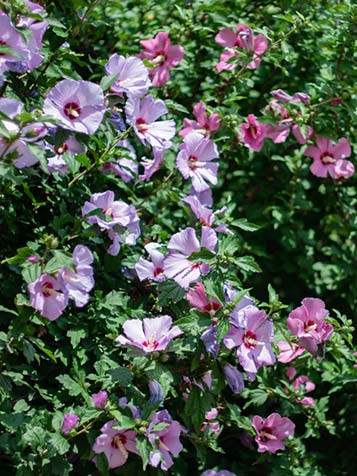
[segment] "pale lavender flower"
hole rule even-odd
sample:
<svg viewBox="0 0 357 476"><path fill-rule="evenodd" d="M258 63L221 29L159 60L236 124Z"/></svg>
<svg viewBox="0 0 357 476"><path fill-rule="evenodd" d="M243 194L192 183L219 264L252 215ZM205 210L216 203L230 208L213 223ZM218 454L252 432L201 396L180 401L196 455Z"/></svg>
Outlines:
<svg viewBox="0 0 357 476"><path fill-rule="evenodd" d="M297 92L292 96L287 93L283 90L281 89L277 89L279 90L275 90L271 91L271 95L276 99L281 101L282 102L286 103L295 102L302 102L306 105L310 103L311 99L309 95L305 93L301 92Z"/></svg>
<svg viewBox="0 0 357 476"><path fill-rule="evenodd" d="M149 425L146 432L146 436L155 449L150 452L149 460L149 464L154 467L158 467L161 463L161 469L165 471L169 469L173 464L172 455L177 457L183 448L179 438L182 431L182 427L178 421L174 420L166 410L162 410L151 415L149 419ZM155 428L159 423L164 423L166 424L165 428L156 431Z"/></svg>
<svg viewBox="0 0 357 476"><path fill-rule="evenodd" d="M101 435L97 437L93 446L93 451L98 454L104 453L108 461L109 468L116 468L125 464L128 458L130 452L139 455L140 454L136 446L136 435L133 430L117 429L111 428L118 423L114 420L109 420L101 429Z"/></svg>
<svg viewBox="0 0 357 476"><path fill-rule="evenodd" d="M98 409L103 409L105 406L107 402L108 398L108 394L106 391L102 391L102 390L97 393L92 394L91 396L94 406Z"/></svg>
<svg viewBox="0 0 357 476"><path fill-rule="evenodd" d="M239 394L243 391L244 387L244 382L242 374L238 370L238 369L231 365L232 364L227 363L224 368L224 373L228 384L234 394Z"/></svg>
<svg viewBox="0 0 357 476"><path fill-rule="evenodd" d="M68 413L64 415L64 418L61 427L61 431L64 435L68 435L71 431L73 429L78 425L79 421L80 420L78 416L72 413Z"/></svg>
<svg viewBox="0 0 357 476"><path fill-rule="evenodd" d="M63 312L68 302L68 298L67 294L63 292L60 282L49 274L42 274L38 279L28 285L28 289L30 296L30 305L35 309L40 312L40 315L52 321L57 319Z"/></svg>
<svg viewBox="0 0 357 476"><path fill-rule="evenodd" d="M165 151L166 146L171 146L170 142L165 145L165 148L159 148L153 147L152 150L154 158L150 160L143 160L139 163L144 169L144 173L139 176L140 179L146 181L150 180L153 174L159 170L163 162L163 158Z"/></svg>
<svg viewBox="0 0 357 476"><path fill-rule="evenodd" d="M164 395L163 389L159 382L156 380L150 380L149 383L149 387L150 395L149 402L152 403L161 402L163 401Z"/></svg>
<svg viewBox="0 0 357 476"><path fill-rule="evenodd" d="M164 262L164 272L167 278L173 279L182 287L186 289L189 287L190 283L199 281L201 274L205 275L209 273L210 269L209 265L200 261L191 261L190 256L194 253L200 252L202 248L206 248L213 253L217 242L217 236L214 229L203 226L201 234L201 240L199 241L193 228L189 227L173 235L168 244L169 253Z"/></svg>
<svg viewBox="0 0 357 476"><path fill-rule="evenodd" d="M74 248L73 255L73 262L76 269L75 273L65 266L61 268L58 274L58 279L64 292L67 294L69 299L74 299L76 307L84 307L88 302L90 297L88 292L93 289L94 285L93 270L92 266L93 260L93 256L90 250L86 246L78 245Z"/></svg>
<svg viewBox="0 0 357 476"><path fill-rule="evenodd" d="M217 179L218 163L211 161L219 157L218 151L214 142L195 132L192 132L185 136L183 144L180 145L180 151L177 157L177 167L185 179L191 178L193 187L197 192L201 192L209 188L208 182L214 185L217 183Z"/></svg>
<svg viewBox="0 0 357 476"><path fill-rule="evenodd" d="M135 265L135 269L138 276L141 281L148 279L158 282L161 282L165 280L164 269L164 255L157 249L161 247L161 244L152 243L148 243L144 248L148 253L152 261L145 260L141 256Z"/></svg>
<svg viewBox="0 0 357 476"><path fill-rule="evenodd" d="M5 52L0 54L0 72L2 73L8 70L14 71L16 72L20 64L29 60L30 54L29 50L22 35L15 29L9 17L2 11L0 11L0 46L11 48L11 52ZM19 72L23 72L27 69L21 67Z"/></svg>
<svg viewBox="0 0 357 476"><path fill-rule="evenodd" d="M52 173L57 172L63 175L68 171L68 167L67 163L64 159L64 154L67 154L71 156L75 156L85 152L86 148L78 142L75 137L72 136L67 139L60 145L56 147L50 144L47 145L47 148L52 151L55 155L47 159L48 163L48 170Z"/></svg>
<svg viewBox="0 0 357 476"><path fill-rule="evenodd" d="M59 121L59 124L65 129L86 134L94 134L102 122L105 111L103 91L99 85L88 81L78 80L62 80L53 87L49 92L44 103L44 114Z"/></svg>
<svg viewBox="0 0 357 476"><path fill-rule="evenodd" d="M213 205L213 199L212 190L211 188L207 188L207 189L201 192L197 192L192 186L188 193L190 197L191 196L197 197L197 198L202 205L208 207L212 207Z"/></svg>
<svg viewBox="0 0 357 476"><path fill-rule="evenodd" d="M189 204L192 211L199 221L201 225L212 227L218 215L222 214L228 207L224 207L214 212L210 209L202 204L199 200L197 196L190 196L183 199L182 201ZM233 235L233 233L227 228L225 224L220 224L213 229L217 232L226 233Z"/></svg>
<svg viewBox="0 0 357 476"><path fill-rule="evenodd" d="M161 116L168 113L168 109L163 101L159 99L155 99L149 95L141 99L129 97L126 103L125 110L127 121L133 128L142 143L147 143L156 148L166 148L170 144L170 140L175 134L175 122L172 120L157 121Z"/></svg>
<svg viewBox="0 0 357 476"><path fill-rule="evenodd" d="M141 410L135 405L128 403L128 401L126 397L122 397L118 399L118 405L122 408L129 408L129 409L131 412L132 416L134 419L138 419L141 418L142 414Z"/></svg>
<svg viewBox="0 0 357 476"><path fill-rule="evenodd" d="M277 413L273 413L265 419L257 415L252 418L252 426L256 433L255 441L258 443L258 452L268 452L272 454L279 450L284 450L285 446L282 440L293 435L295 430L295 425L288 417L282 417Z"/></svg>
<svg viewBox="0 0 357 476"><path fill-rule="evenodd" d="M172 323L172 319L169 315L165 315L155 318L144 318L143 321L139 319L131 319L126 321L123 325L123 330L125 335L118 336L115 341L116 342L122 345L136 348L146 353L165 350L171 341L173 339L183 333L177 326L171 327Z"/></svg>
<svg viewBox="0 0 357 476"><path fill-rule="evenodd" d="M121 96L125 93L129 96L136 97L141 97L145 95L151 85L151 81L150 81L147 68L141 60L135 57L130 57L126 58L117 54L113 54L109 59L105 67L107 75L117 75L117 77L110 87L110 91Z"/></svg>
<svg viewBox="0 0 357 476"><path fill-rule="evenodd" d="M207 352L211 354L215 360L218 356L218 353L221 346L221 345L217 340L217 325L213 324L212 324L206 328L203 332L200 338L203 342L205 346Z"/></svg>
<svg viewBox="0 0 357 476"><path fill-rule="evenodd" d="M133 179L138 175L138 165L136 161L136 154L135 150L128 140L124 140L118 141L117 146L123 150L123 157L115 160L115 162L108 162L103 165L102 170L103 172L110 171L114 172L118 176L126 183L127 183Z"/></svg>

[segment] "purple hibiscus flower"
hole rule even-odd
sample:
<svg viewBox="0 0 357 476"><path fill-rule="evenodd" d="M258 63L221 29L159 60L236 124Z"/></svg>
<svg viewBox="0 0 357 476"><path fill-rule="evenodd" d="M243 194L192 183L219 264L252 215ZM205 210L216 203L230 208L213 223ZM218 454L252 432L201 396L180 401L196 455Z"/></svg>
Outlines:
<svg viewBox="0 0 357 476"><path fill-rule="evenodd" d="M219 157L218 151L216 145L209 139L196 132L192 132L185 136L183 144L180 145L180 151L177 157L177 167L185 179L191 178L193 187L197 192L201 192L209 188L208 182L214 185L217 183L217 179L218 163L213 162L211 161Z"/></svg>
<svg viewBox="0 0 357 476"><path fill-rule="evenodd" d="M155 99L149 95L141 99L130 97L126 103L125 110L127 121L133 128L142 143L149 143L152 147L161 148L167 148L171 146L170 140L175 134L175 122L172 120L157 121L161 116L168 113L168 109L163 101L159 99Z"/></svg>
<svg viewBox="0 0 357 476"><path fill-rule="evenodd" d="M134 179L138 174L138 165L136 161L136 154L135 150L128 140L124 140L118 141L117 145L123 152L123 157L117 159L113 162L108 162L103 165L102 170L104 172L111 171L118 176L126 183Z"/></svg>
<svg viewBox="0 0 357 476"><path fill-rule="evenodd" d="M135 319L127 320L123 325L123 330L125 335L121 335L116 338L115 342L125 346L133 347L139 349L145 353L151 353L157 351L165 350L171 340L183 333L177 325L171 328L172 322L172 318L167 315L166 315L155 318L144 318L143 321L139 319Z"/></svg>
<svg viewBox="0 0 357 476"><path fill-rule="evenodd" d="M61 427L61 431L64 435L68 435L71 431L73 429L77 426L80 420L78 416L72 413L68 413L64 415L63 421Z"/></svg>
<svg viewBox="0 0 357 476"><path fill-rule="evenodd" d="M82 80L63 80L58 83L50 90L44 103L44 114L49 116L59 121L60 125L65 129L90 135L96 132L103 119L105 111L103 91L100 86L94 83Z"/></svg>
<svg viewBox="0 0 357 476"><path fill-rule="evenodd" d="M151 85L147 69L142 61L135 57L130 57L126 58L117 54L113 54L109 59L105 67L107 75L117 75L117 77L110 87L110 91L121 96L125 93L129 96L136 97L141 97L145 95Z"/></svg>
<svg viewBox="0 0 357 476"><path fill-rule="evenodd" d="M107 402L108 398L108 394L106 391L102 391L102 390L97 393L93 393L91 396L95 408L99 409L103 409L105 406Z"/></svg>
<svg viewBox="0 0 357 476"><path fill-rule="evenodd" d="M141 281L148 279L158 282L161 282L165 280L164 269L164 255L157 249L161 247L161 244L152 243L148 243L145 247L145 249L148 253L152 261L145 260L141 256L135 265L135 269L140 280Z"/></svg>
<svg viewBox="0 0 357 476"><path fill-rule="evenodd" d="M0 53L0 72L4 72L10 70L16 72L20 63L22 62L26 63L30 57L30 52L22 36L14 27L9 17L2 11L0 11L0 46L7 47L12 51ZM25 72L26 68L18 72Z"/></svg>
<svg viewBox="0 0 357 476"><path fill-rule="evenodd" d="M183 199L182 201L189 204L192 211L202 225L212 227L218 215L222 214L226 211L227 207L223 207L215 212L210 209L202 204L199 200L197 196L190 196ZM227 233L233 235L233 233L227 228L225 224L220 224L214 228L216 232Z"/></svg>
<svg viewBox="0 0 357 476"><path fill-rule="evenodd" d="M248 122L241 125L241 134L240 141L247 147L255 151L259 152L262 148L264 144L265 138L267 137L268 131L269 126L267 124L259 123L255 115L250 113L247 117Z"/></svg>
<svg viewBox="0 0 357 476"><path fill-rule="evenodd" d="M121 466L125 464L128 458L130 452L139 455L140 454L136 446L136 435L133 430L117 429L112 428L117 422L114 420L109 420L101 429L101 435L97 437L93 446L93 451L98 454L100 453L104 453L108 461L109 468L113 469Z"/></svg>
<svg viewBox="0 0 357 476"><path fill-rule="evenodd" d="M203 226L201 233L201 240L199 241L193 228L189 227L173 235L170 240L167 247L170 252L164 261L164 272L167 278L175 280L179 285L185 289L189 287L190 283L200 280L201 274L205 275L209 273L211 267L207 264L199 261L191 261L190 256L194 253L200 252L202 248L206 248L213 253L217 242L217 236L214 229Z"/></svg>
<svg viewBox="0 0 357 476"><path fill-rule="evenodd" d="M210 139L210 133L219 129L221 119L219 115L215 113L211 114L208 118L206 110L205 102L201 101L193 107L193 113L197 121L184 118L184 128L179 133L180 137L184 137L189 133L194 131L203 135Z"/></svg>
<svg viewBox="0 0 357 476"><path fill-rule="evenodd" d="M140 179L146 181L150 180L153 174L159 170L163 162L163 157L165 152L165 148L159 148L153 147L152 150L154 158L150 160L143 160L139 163L144 169L144 173L139 176Z"/></svg>
<svg viewBox="0 0 357 476"><path fill-rule="evenodd" d="M249 305L240 309L235 317L233 313L230 318L231 326L230 330L224 339L224 345L230 349L237 347L237 358L244 369L252 379L262 365L273 365L275 361L275 357L271 345L274 339L273 332L273 325L266 314L258 309L254 306Z"/></svg>
<svg viewBox="0 0 357 476"><path fill-rule="evenodd" d="M178 421L172 419L170 415L166 410L162 410L151 415L149 419L149 425L146 432L146 436L155 449L150 452L149 460L149 464L154 467L158 467L161 462L161 468L165 471L173 465L172 455L177 457L183 447L179 439L182 431L182 427ZM156 430L155 427L161 423L167 424L162 430Z"/></svg>
<svg viewBox="0 0 357 476"><path fill-rule="evenodd" d="M295 425L288 417L282 417L277 413L273 413L265 419L257 415L253 417L252 425L257 434L255 440L258 445L258 452L262 453L263 452L275 453L279 450L284 450L285 446L283 440L294 434Z"/></svg>
<svg viewBox="0 0 357 476"><path fill-rule="evenodd" d="M325 319L329 314L323 301L317 298L304 298L301 306L295 309L289 314L287 321L287 325L292 335L297 336L299 340L298 342L299 346L305 349L312 354L316 354L319 345L327 341L333 333L333 326L325 321Z"/></svg>
<svg viewBox="0 0 357 476"><path fill-rule="evenodd" d="M227 363L224 368L224 373L228 384L230 388L234 394L238 394L242 392L244 388L244 382L242 374L235 367L228 363Z"/></svg>
<svg viewBox="0 0 357 476"><path fill-rule="evenodd" d="M47 147L51 152L55 154L54 156L48 158L48 168L51 173L58 172L61 176L68 172L68 167L67 163L64 159L64 154L67 154L71 156L75 156L82 153L86 150L84 146L79 143L73 136L72 136L67 139L60 145L56 147L52 145L48 144Z"/></svg>
<svg viewBox="0 0 357 476"><path fill-rule="evenodd" d="M57 279L48 274L42 274L38 279L28 285L28 289L30 296L30 305L35 309L40 312L40 315L52 321L57 319L63 312L68 302L68 298L67 294L62 292L63 291L60 283Z"/></svg>
<svg viewBox="0 0 357 476"><path fill-rule="evenodd" d="M64 292L67 294L69 299L74 299L76 307L83 307L89 302L89 291L91 291L94 286L93 270L92 266L93 260L93 256L90 250L86 246L78 245L74 248L73 255L73 261L76 271L74 272L65 266L61 268L58 274L58 279Z"/></svg>

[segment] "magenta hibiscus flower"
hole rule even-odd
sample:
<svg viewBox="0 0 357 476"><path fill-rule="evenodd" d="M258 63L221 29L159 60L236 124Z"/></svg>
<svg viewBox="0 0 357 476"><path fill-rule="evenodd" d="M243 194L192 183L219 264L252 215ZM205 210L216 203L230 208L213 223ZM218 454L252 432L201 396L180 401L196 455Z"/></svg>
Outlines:
<svg viewBox="0 0 357 476"><path fill-rule="evenodd" d="M275 453L279 450L284 450L285 446L283 440L294 434L295 429L295 425L288 417L282 417L277 413L273 413L265 419L257 415L253 417L252 425L257 434L255 440L258 445L258 452L262 453L263 452Z"/></svg>
<svg viewBox="0 0 357 476"><path fill-rule="evenodd" d="M152 83L154 87L164 86L168 81L170 77L169 70L177 66L181 61L184 55L184 50L182 46L178 45L171 45L168 32L159 32L154 39L139 41L144 48L144 50L137 56L140 58L149 60L154 67L148 71L152 79Z"/></svg>
<svg viewBox="0 0 357 476"><path fill-rule="evenodd" d="M28 289L30 296L30 305L35 309L40 312L40 315L52 321L57 319L63 312L68 302L68 295L62 292L62 290L60 282L49 274L42 274L38 279L28 285Z"/></svg>
<svg viewBox="0 0 357 476"><path fill-rule="evenodd" d="M126 58L117 54L113 54L109 59L105 67L107 75L112 75L116 74L117 76L116 80L112 83L110 91L121 96L125 93L129 96L137 97L141 97L145 95L151 85L151 81L149 79L147 69L142 61L135 57L130 57Z"/></svg>
<svg viewBox="0 0 357 476"><path fill-rule="evenodd" d="M209 139L196 132L191 132L184 138L184 142L180 146L180 151L177 157L177 167L185 179L191 178L193 187L197 192L201 192L209 188L208 182L214 185L217 183L217 179L218 163L212 161L219 157L218 151L216 145Z"/></svg>
<svg viewBox="0 0 357 476"><path fill-rule="evenodd" d="M93 446L93 451L98 454L100 453L104 453L108 461L109 468L116 468L125 464L128 458L130 452L139 455L140 454L136 446L136 435L133 430L117 429L112 428L117 422L114 420L109 420L101 429L101 435L97 437Z"/></svg>
<svg viewBox="0 0 357 476"><path fill-rule="evenodd" d="M187 300L192 308L193 309L203 313L208 314L212 316L222 307L220 303L214 298L208 298L204 284L200 283L195 285L194 289L187 292L186 296Z"/></svg>
<svg viewBox="0 0 357 476"><path fill-rule="evenodd" d="M268 40L264 35L260 34L254 36L253 31L245 24L239 24L236 28L236 33L227 28L222 30L216 35L215 40L221 46L225 47L225 51L221 54L220 61L216 67L217 71L220 72L224 70L231 70L236 67L236 63L230 63L229 60L240 55L240 49L245 51L252 56L252 60L246 67L249 69L255 69L260 65L262 57L268 47Z"/></svg>
<svg viewBox="0 0 357 476"><path fill-rule="evenodd" d="M351 177L354 173L354 165L349 161L345 159L351 155L351 148L348 139L344 138L339 139L335 146L329 139L320 136L316 136L316 146L308 146L303 155L313 158L313 162L310 168L311 173L318 177L327 177L329 174L333 179L346 178L344 179Z"/></svg>
<svg viewBox="0 0 357 476"><path fill-rule="evenodd" d="M244 143L245 146L255 151L259 152L262 148L264 144L265 138L267 137L268 131L269 126L267 124L259 123L255 115L250 113L247 117L247 123L241 124L241 134L240 141Z"/></svg>
<svg viewBox="0 0 357 476"><path fill-rule="evenodd" d="M184 137L191 132L195 131L209 138L211 132L218 130L220 127L220 123L221 119L219 115L214 113L207 117L205 102L201 101L193 107L193 113L196 118L196 121L190 119L184 118L184 128L179 133L180 137Z"/></svg>
<svg viewBox="0 0 357 476"><path fill-rule="evenodd" d="M152 280L156 282L161 282L165 280L164 269L164 256L158 249L162 245L155 243L148 243L145 247L145 249L148 253L152 261L145 260L141 256L135 265L135 269L138 276L141 281L148 279Z"/></svg>
<svg viewBox="0 0 357 476"><path fill-rule="evenodd" d="M177 326L171 328L172 322L172 318L166 315L155 318L144 318L143 321L139 319L131 319L126 321L123 325L123 330L125 335L121 335L116 338L115 342L125 346L133 347L142 350L145 354L165 350L171 340L183 333Z"/></svg>
<svg viewBox="0 0 357 476"><path fill-rule="evenodd" d="M88 81L80 80L62 80L51 89L46 98L44 104L44 114L59 121L60 125L65 129L90 135L95 133L102 122L105 111L103 91L99 85Z"/></svg>

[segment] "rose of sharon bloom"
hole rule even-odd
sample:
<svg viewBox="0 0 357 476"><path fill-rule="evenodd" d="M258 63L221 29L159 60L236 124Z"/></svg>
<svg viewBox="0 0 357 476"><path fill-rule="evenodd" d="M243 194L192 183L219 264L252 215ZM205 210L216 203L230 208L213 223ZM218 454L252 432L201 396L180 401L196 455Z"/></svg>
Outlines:
<svg viewBox="0 0 357 476"><path fill-rule="evenodd" d="M66 162L63 157L65 153L71 156L75 156L82 153L86 151L85 147L76 140L75 137L72 136L67 139L60 145L56 147L49 144L48 149L52 151L56 155L48 158L48 168L51 173L57 172L61 175L63 175L68 171L68 166Z"/></svg>
<svg viewBox="0 0 357 476"><path fill-rule="evenodd" d="M222 306L216 299L212 298L208 298L206 292L204 284L199 283L195 285L194 289L187 292L186 296L187 300L192 308L206 314L213 316Z"/></svg>
<svg viewBox="0 0 357 476"><path fill-rule="evenodd" d="M228 363L227 363L224 368L224 373L228 384L230 388L234 394L238 394L242 392L244 388L244 382L242 374L235 367Z"/></svg>
<svg viewBox="0 0 357 476"><path fill-rule="evenodd" d="M231 327L224 339L224 345L229 349L237 347L237 356L240 363L245 371L254 376L262 365L273 365L275 361L275 356L273 352L271 344L274 340L273 329L273 325L266 314L255 307L249 305L237 312L239 320L231 319Z"/></svg>
<svg viewBox="0 0 357 476"><path fill-rule="evenodd" d="M285 446L283 440L294 434L295 429L295 425L288 417L282 417L277 413L273 413L265 419L257 415L253 417L252 425L257 434L255 440L258 445L258 452L262 453L264 452L275 453L279 450L284 450Z"/></svg>
<svg viewBox="0 0 357 476"><path fill-rule="evenodd" d="M279 90L275 90L271 91L271 95L276 99L281 101L282 102L286 103L295 102L302 102L306 105L310 103L311 99L309 95L305 93L301 92L294 93L293 97L287 93L283 90L281 89L277 89Z"/></svg>
<svg viewBox="0 0 357 476"><path fill-rule="evenodd" d="M268 40L264 35L258 34L255 38L252 30L246 24L239 24L236 28L236 33L227 28L222 30L216 35L215 40L221 46L225 47L225 51L221 54L220 61L216 67L217 71L220 72L224 70L233 70L237 65L229 62L229 60L240 55L239 49L245 50L248 54L252 55L252 60L246 67L249 69L255 69L260 65L262 57L268 47Z"/></svg>
<svg viewBox="0 0 357 476"><path fill-rule="evenodd" d="M155 449L150 452L149 463L151 466L156 467L161 463L161 468L165 471L173 465L172 455L177 457L183 447L179 439L182 431L182 427L178 421L172 419L170 415L166 410L162 410L151 415L149 419L149 425L146 432L146 436ZM160 430L155 430L155 428L159 423L164 423L168 426Z"/></svg>
<svg viewBox="0 0 357 476"><path fill-rule="evenodd" d="M193 107L193 113L197 121L184 118L184 128L179 133L180 137L184 137L191 132L195 131L209 138L211 132L218 130L220 127L220 123L221 119L219 115L214 113L208 117L206 111L206 107L205 102L201 101Z"/></svg>
<svg viewBox="0 0 357 476"><path fill-rule="evenodd" d="M74 272L65 266L61 268L58 274L58 278L62 288L69 298L74 300L77 307L84 307L88 302L90 297L88 292L93 289L94 285L93 271L92 264L94 259L92 253L88 247L82 245L78 245L74 248L73 255L73 261L76 271Z"/></svg>
<svg viewBox="0 0 357 476"><path fill-rule="evenodd" d="M77 415L70 413L64 414L64 418L61 427L61 431L64 435L68 435L71 431L73 429L78 425L80 419Z"/></svg>
<svg viewBox="0 0 357 476"><path fill-rule="evenodd" d="M239 138L242 143L247 147L257 152L261 150L264 144L264 141L267 136L268 130L268 124L259 123L255 115L250 113L247 117L247 123L241 123L241 135Z"/></svg>
<svg viewBox="0 0 357 476"><path fill-rule="evenodd" d="M149 181L152 175L159 170L163 162L163 157L165 152L165 148L161 148L153 147L152 150L154 158L150 160L146 159L141 161L140 164L144 169L144 173L139 176L140 180ZM165 146L170 144L168 141Z"/></svg>
<svg viewBox="0 0 357 476"><path fill-rule="evenodd" d="M31 166L38 162L37 157L33 155L26 142L30 142L33 140L29 140L21 134L21 137L9 143L5 137L0 137L0 156L3 157L10 153L17 152L17 157L14 161L15 167L22 168ZM9 120L5 119L0 120L1 125L7 130L10 135L18 136L20 132L20 128L14 121L17 115L22 113L24 107L22 103L14 99L4 98L0 98L0 111L7 116Z"/></svg>
<svg viewBox="0 0 357 476"><path fill-rule="evenodd" d="M158 249L162 245L155 243L148 243L144 248L148 253L152 261L145 260L141 256L135 265L135 269L140 281L148 279L157 282L161 282L165 280L164 269L164 256Z"/></svg>
<svg viewBox="0 0 357 476"><path fill-rule="evenodd" d="M171 327L172 323L172 319L169 315L164 315L156 318L144 318L143 321L139 319L131 319L126 321L123 325L123 330L125 335L120 335L114 341L124 346L133 347L139 349L145 353L150 353L165 350L171 340L184 333L178 326Z"/></svg>
<svg viewBox="0 0 357 476"><path fill-rule="evenodd" d="M149 78L147 69L142 61L135 57L130 57L126 58L117 54L113 54L109 59L105 67L107 75L117 75L117 77L110 87L110 91L121 96L125 93L129 96L137 97L141 97L145 95L151 85Z"/></svg>
<svg viewBox="0 0 357 476"><path fill-rule="evenodd" d="M287 363L293 360L302 354L305 350L304 348L293 342L290 343L286 341L279 341L277 345L278 345L280 352L277 358L278 361L283 363Z"/></svg>
<svg viewBox="0 0 357 476"><path fill-rule="evenodd" d="M105 406L107 402L108 398L108 393L105 391L100 390L97 394L95 393L91 395L92 400L94 405L97 409L103 409Z"/></svg>
<svg viewBox="0 0 357 476"><path fill-rule="evenodd" d="M299 346L302 347L312 354L316 354L318 349L318 345L323 343L328 340L333 332L333 326L325 321L325 319L329 313L325 308L325 305L323 301L317 298L304 298L301 306L295 309L289 314L287 321L287 325L291 333L299 338Z"/></svg>
<svg viewBox="0 0 357 476"><path fill-rule="evenodd" d="M136 154L135 150L128 140L124 140L118 141L117 145L123 152L123 157L117 159L113 162L106 162L101 169L103 172L112 171L118 176L126 183L134 179L137 174L138 176L138 165L136 161Z"/></svg>
<svg viewBox="0 0 357 476"><path fill-rule="evenodd" d="M286 373L290 381L292 381L293 388L298 395L302 393L304 394L312 392L316 386L306 375L302 375L298 377L294 380L295 375L296 377L296 371L293 367L289 367ZM314 401L312 397L304 397L300 399L296 399L297 402L304 406L314 407Z"/></svg>
<svg viewBox="0 0 357 476"><path fill-rule="evenodd" d="M308 146L303 155L313 158L313 162L310 168L311 173L318 177L324 177L331 176L333 179L348 178L354 174L354 165L349 161L345 159L351 155L351 148L348 139L344 138L339 139L336 145L335 145L328 139L321 136L316 136L316 146Z"/></svg>
<svg viewBox="0 0 357 476"><path fill-rule="evenodd" d="M98 454L100 453L104 453L108 461L109 468L116 468L125 464L128 458L130 452L140 455L140 454L136 446L136 436L134 430L119 430L111 428L116 424L116 420L109 420L101 429L101 435L97 437L93 446L93 451Z"/></svg>
<svg viewBox="0 0 357 476"><path fill-rule="evenodd" d="M212 227L218 215L222 214L226 211L227 207L223 207L215 212L203 205L199 200L197 196L190 196L182 199L182 201L189 204L192 211L195 215L202 225ZM233 233L228 229L226 225L222 223L214 228L216 232L227 233L233 235Z"/></svg>
<svg viewBox="0 0 357 476"><path fill-rule="evenodd" d="M175 280L182 288L187 289L191 283L199 280L201 274L205 275L209 273L211 267L207 264L199 261L192 261L189 259L192 253L199 252L204 247L213 253L217 242L217 235L210 227L202 227L200 242L198 241L195 230L189 227L177 233L172 236L167 246L169 253L164 262L164 272L167 278Z"/></svg>
<svg viewBox="0 0 357 476"><path fill-rule="evenodd" d="M60 281L46 273L41 275L38 279L28 285L28 289L30 296L30 305L35 309L40 312L40 315L52 321L57 319L63 312L68 302L68 295L62 292Z"/></svg>
<svg viewBox="0 0 357 476"><path fill-rule="evenodd" d="M211 161L219 157L218 151L216 145L209 139L196 132L190 132L184 139L183 144L180 145L180 151L177 157L177 167L185 179L191 178L193 187L197 192L201 192L209 188L208 182L214 185L217 184L217 177L218 163L213 162Z"/></svg>
<svg viewBox="0 0 357 476"><path fill-rule="evenodd" d="M44 114L49 116L59 121L61 127L73 131L90 135L95 133L102 122L105 111L103 91L99 85L88 81L80 80L62 80L53 87L49 92L44 103Z"/></svg>
<svg viewBox="0 0 357 476"><path fill-rule="evenodd" d="M161 148L166 148L172 145L170 140L175 134L175 122L172 120L157 121L161 116L168 113L168 109L163 101L159 99L155 99L149 95L141 99L131 97L126 101L125 111L128 124L131 125L142 143L149 143L152 147Z"/></svg>
<svg viewBox="0 0 357 476"><path fill-rule="evenodd" d="M140 58L149 60L155 68L149 70L149 73L152 79L153 86L157 87L164 86L168 81L170 77L169 70L177 66L181 61L184 55L184 50L182 46L178 45L171 45L168 32L159 32L154 39L140 41L140 43L145 49L137 56Z"/></svg>
<svg viewBox="0 0 357 476"><path fill-rule="evenodd" d="M30 57L30 52L23 37L14 27L9 17L2 11L0 11L0 46L7 47L12 51L0 53L0 73L11 70L16 72L17 65L22 61L27 62Z"/></svg>

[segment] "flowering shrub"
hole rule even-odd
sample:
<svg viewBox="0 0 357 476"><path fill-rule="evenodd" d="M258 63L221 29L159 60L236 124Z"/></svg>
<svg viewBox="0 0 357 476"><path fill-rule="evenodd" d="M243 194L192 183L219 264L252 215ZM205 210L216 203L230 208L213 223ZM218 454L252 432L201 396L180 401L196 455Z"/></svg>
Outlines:
<svg viewBox="0 0 357 476"><path fill-rule="evenodd" d="M354 108L351 69L354 6L349 2L264 2L201 0L171 2L78 0L71 2L0 0L0 228L2 235L0 325L0 454L3 475L191 475L347 476L357 473L357 460L348 443L356 437L356 352L353 346L353 317L357 302L355 241L357 231L353 125Z"/></svg>

